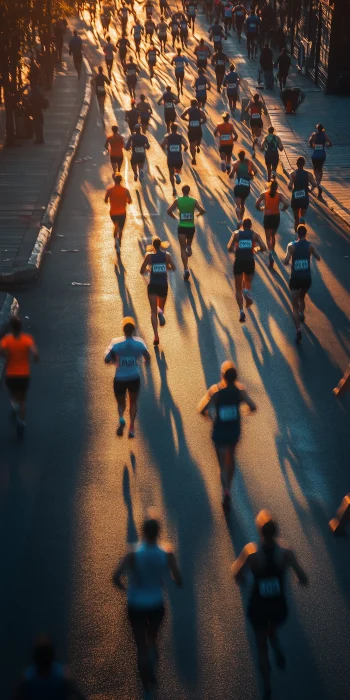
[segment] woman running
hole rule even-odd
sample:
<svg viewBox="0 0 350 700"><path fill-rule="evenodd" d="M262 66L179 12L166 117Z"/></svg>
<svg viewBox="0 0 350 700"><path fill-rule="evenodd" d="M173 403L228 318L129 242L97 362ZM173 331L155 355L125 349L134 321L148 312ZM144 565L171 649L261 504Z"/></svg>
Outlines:
<svg viewBox="0 0 350 700"><path fill-rule="evenodd" d="M262 114L267 114L266 108L264 104L260 99L259 93L255 93L252 99L249 103L246 109L247 112L250 113L250 124L252 135L252 156L255 157L255 145L258 143L261 136L263 125Z"/></svg>
<svg viewBox="0 0 350 700"><path fill-rule="evenodd" d="M232 567L232 572L237 583L244 584L245 580L244 572L249 569L253 576L253 584L250 596L247 613L255 635L259 661L259 669L262 676L264 687L264 700L268 700L271 696L271 689L270 676L271 670L268 651L269 642L275 655L277 667L283 669L285 665L285 657L280 645L277 633L278 627L284 623L289 615L285 593L285 576L287 569L292 568L296 575L300 584L307 585L308 581L306 573L299 564L293 551L282 546L277 540L278 526L268 511L262 509L257 516L255 521L260 537L260 544L250 543L246 545Z"/></svg>
<svg viewBox="0 0 350 700"><path fill-rule="evenodd" d="M199 405L198 410L203 416L207 415L209 406L214 408L214 417L212 437L219 464L223 494L223 509L230 510L231 496L230 492L235 466L235 450L240 437L240 403L246 403L251 411L256 411L256 406L241 384L237 383L237 371L233 362L227 361L221 365L221 381L209 388Z"/></svg>
<svg viewBox="0 0 350 700"><path fill-rule="evenodd" d="M326 158L326 148L332 147L332 143L327 134L322 124L318 124L316 127L316 132L312 133L309 139L309 144L313 151L311 158L312 159L314 174L318 189L318 199L322 199L322 191L321 182L323 174L323 168Z"/></svg>
<svg viewBox="0 0 350 700"><path fill-rule="evenodd" d="M235 283L236 299L240 313L239 320L241 323L245 322L246 318L243 308L243 300L245 300L247 308L253 304L253 300L251 292L251 286L255 271L254 250L257 246L264 253L267 249L259 234L252 230L252 222L250 218L244 218L242 228L233 232L227 247L229 253L235 253L235 259L233 267L233 271Z"/></svg>
<svg viewBox="0 0 350 700"><path fill-rule="evenodd" d="M264 210L264 220L263 222L269 255L269 266L271 270L274 266L275 238L280 222L280 204L283 204L282 211L285 211L289 206L289 201L283 194L278 191L278 185L276 180L272 180L269 184L268 189L261 193L255 204L257 210L259 211Z"/></svg>
<svg viewBox="0 0 350 700"><path fill-rule="evenodd" d="M279 151L283 152L284 148L281 140L274 132L274 127L270 126L268 129L268 133L264 140L262 144L262 149L265 153L265 162L267 170L267 179L270 183L272 176L272 172L276 172L278 167L279 159Z"/></svg>
<svg viewBox="0 0 350 700"><path fill-rule="evenodd" d="M153 345L159 346L158 323L158 317L160 326L165 326L164 310L168 291L168 280L167 271L176 269L170 254L161 250L162 243L159 237L155 237L152 242L154 253L147 253L142 264L140 272L143 275L148 269L150 273L150 278L148 288L148 294L151 311L151 321L154 332L154 338Z"/></svg>
<svg viewBox="0 0 350 700"><path fill-rule="evenodd" d="M250 183L253 177L258 172L252 161L246 158L245 151L243 150L238 153L238 159L233 166L230 175L229 174L230 179L236 177L236 184L234 190L234 195L236 207L236 214L239 222L243 221L245 209L245 202L250 193Z"/></svg>

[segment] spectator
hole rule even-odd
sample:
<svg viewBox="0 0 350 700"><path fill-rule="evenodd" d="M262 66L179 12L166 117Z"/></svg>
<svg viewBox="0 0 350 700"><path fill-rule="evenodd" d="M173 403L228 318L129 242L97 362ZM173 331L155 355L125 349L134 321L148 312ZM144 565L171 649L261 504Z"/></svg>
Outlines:
<svg viewBox="0 0 350 700"><path fill-rule="evenodd" d="M79 80L81 75L82 59L82 39L78 35L77 29L73 31L73 37L69 43L69 55L73 55L73 60L76 71L77 71L78 78Z"/></svg>
<svg viewBox="0 0 350 700"><path fill-rule="evenodd" d="M260 58L260 62L261 68L264 74L265 86L267 90L273 90L274 88L273 60L273 54L271 48L266 43L261 52Z"/></svg>
<svg viewBox="0 0 350 700"><path fill-rule="evenodd" d="M49 107L49 103L47 99L43 94L41 90L38 85L34 85L31 90L29 99L30 101L30 106L33 119L33 125L35 141L36 144L43 144L44 142L43 130L44 122L43 110L47 109Z"/></svg>
<svg viewBox="0 0 350 700"><path fill-rule="evenodd" d="M283 48L276 61L273 67L278 67L278 75L281 93L286 86L286 82L291 64L291 59L287 52L286 48Z"/></svg>

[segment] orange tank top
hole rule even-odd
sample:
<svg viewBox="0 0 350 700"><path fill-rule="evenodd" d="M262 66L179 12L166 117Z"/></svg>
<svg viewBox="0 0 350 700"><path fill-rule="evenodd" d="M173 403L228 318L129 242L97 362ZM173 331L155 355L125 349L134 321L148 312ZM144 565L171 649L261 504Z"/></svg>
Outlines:
<svg viewBox="0 0 350 700"><path fill-rule="evenodd" d="M113 136L108 137L108 141L110 149L110 156L113 157L121 157L123 154L124 139L123 138L120 134L111 135Z"/></svg>
<svg viewBox="0 0 350 700"><path fill-rule="evenodd" d="M124 215L126 212L126 207L129 202L130 204L130 196L128 190L122 186L116 184L108 190L110 201L110 215Z"/></svg>
<svg viewBox="0 0 350 700"><path fill-rule="evenodd" d="M224 122L217 126L217 129L219 133L220 137L220 145L229 145L229 146L233 145L233 126L231 123L227 122L228 123Z"/></svg>
<svg viewBox="0 0 350 700"><path fill-rule="evenodd" d="M279 214L280 194L281 193L276 192L275 196L273 197L268 193L270 192L265 192L265 214Z"/></svg>

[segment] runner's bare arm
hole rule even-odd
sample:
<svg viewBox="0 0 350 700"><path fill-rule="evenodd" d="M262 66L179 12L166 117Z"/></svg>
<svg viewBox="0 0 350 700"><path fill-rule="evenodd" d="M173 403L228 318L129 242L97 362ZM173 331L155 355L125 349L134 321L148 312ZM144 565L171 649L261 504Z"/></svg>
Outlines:
<svg viewBox="0 0 350 700"><path fill-rule="evenodd" d="M257 410L257 406L256 405L253 401L248 394L245 389L240 389L240 392L242 400L246 403L251 411L254 412Z"/></svg>
<svg viewBox="0 0 350 700"><path fill-rule="evenodd" d="M244 575L245 569L249 566L248 562L249 558L252 554L256 552L256 543L248 543L243 549L239 556L233 564L231 568L231 572L237 584L245 584L245 579Z"/></svg>
<svg viewBox="0 0 350 700"><path fill-rule="evenodd" d="M308 180L309 184L311 184L312 189L316 188L317 187L317 183L315 179L313 174L310 172L308 172Z"/></svg>
<svg viewBox="0 0 350 700"><path fill-rule="evenodd" d="M150 258L149 254L147 254L144 259L144 260L140 269L140 274L144 274L146 272L148 264L150 263Z"/></svg>
<svg viewBox="0 0 350 700"><path fill-rule="evenodd" d="M165 136L163 140L160 145L163 150L166 150L168 143L168 136Z"/></svg>
<svg viewBox="0 0 350 700"><path fill-rule="evenodd" d="M178 587L182 587L183 583L183 581L182 576L178 567L178 566L175 555L173 552L169 552L168 555L168 564L171 575L174 581Z"/></svg>
<svg viewBox="0 0 350 700"><path fill-rule="evenodd" d="M185 151L189 150L188 149L188 145L186 140L182 135L182 144L184 148Z"/></svg>
<svg viewBox="0 0 350 700"><path fill-rule="evenodd" d="M167 210L167 214L172 218L174 219L178 218L174 215L174 212L178 205L177 204L177 200L174 200L174 201Z"/></svg>
<svg viewBox="0 0 350 700"><path fill-rule="evenodd" d="M286 196L284 194L280 193L280 201L282 202L283 206L282 211L284 211L288 209L290 205L290 203Z"/></svg>
<svg viewBox="0 0 350 700"><path fill-rule="evenodd" d="M284 149L283 143L282 142L280 138L281 137L277 137L278 141L278 149L282 152Z"/></svg>
<svg viewBox="0 0 350 700"><path fill-rule="evenodd" d="M258 171L256 166L250 161L250 165L251 173L252 171L254 175L257 175Z"/></svg>
<svg viewBox="0 0 350 700"><path fill-rule="evenodd" d="M200 110L200 116L201 122L202 124L206 123L207 119L207 117L203 110Z"/></svg>
<svg viewBox="0 0 350 700"><path fill-rule="evenodd" d="M202 215L206 213L205 210L200 203L196 200L195 203L195 208L198 212L198 215L196 216Z"/></svg>
<svg viewBox="0 0 350 700"><path fill-rule="evenodd" d="M293 188L295 181L295 172L294 172L290 174L290 179L288 185L288 189L291 191Z"/></svg>
<svg viewBox="0 0 350 700"><path fill-rule="evenodd" d="M233 232L230 240L228 244L227 245L228 252L230 253L234 252L234 245L237 240L237 231L236 231L234 232Z"/></svg>
<svg viewBox="0 0 350 700"><path fill-rule="evenodd" d="M188 111L190 110L186 109L180 116L180 118L186 121L189 121L185 118L188 116Z"/></svg>
<svg viewBox="0 0 350 700"><path fill-rule="evenodd" d="M129 569L131 568L133 559L133 553L129 552L121 561L114 573L112 579L114 585L121 590L125 591L127 586L120 580L122 576L126 574Z"/></svg>
<svg viewBox="0 0 350 700"><path fill-rule="evenodd" d="M166 259L167 269L172 270L176 270L176 267L172 259L171 255L167 252L166 253Z"/></svg>
<svg viewBox="0 0 350 700"><path fill-rule="evenodd" d="M218 389L217 385L213 385L213 386L209 388L199 403L197 410L201 415L205 416L210 403L212 400L214 395L218 390Z"/></svg>
<svg viewBox="0 0 350 700"><path fill-rule="evenodd" d="M256 233L254 235L254 242L257 242L259 246L261 252L265 252L267 249L267 248L260 235Z"/></svg>
<svg viewBox="0 0 350 700"><path fill-rule="evenodd" d="M39 361L39 355L37 347L34 342L33 343L30 349L32 361L37 362Z"/></svg>
<svg viewBox="0 0 350 700"><path fill-rule="evenodd" d="M311 254L315 257L316 260L320 261L321 259L321 258L318 252L315 248L313 244L311 244L310 249Z"/></svg>
<svg viewBox="0 0 350 700"><path fill-rule="evenodd" d="M299 583L303 585L308 585L308 578L306 573L300 565L293 551L289 550L285 550L285 555L288 563L295 572L298 578Z"/></svg>
<svg viewBox="0 0 350 700"><path fill-rule="evenodd" d="M259 212L261 209L261 205L265 200L265 192L262 192L259 197L256 201L255 203L255 207Z"/></svg>
<svg viewBox="0 0 350 700"><path fill-rule="evenodd" d="M110 198L109 190L107 190L105 194L104 201L105 203L109 203L108 202Z"/></svg>
<svg viewBox="0 0 350 700"><path fill-rule="evenodd" d="M292 244L288 244L286 254L286 256L283 262L284 262L285 265L288 265L290 261L292 253Z"/></svg>

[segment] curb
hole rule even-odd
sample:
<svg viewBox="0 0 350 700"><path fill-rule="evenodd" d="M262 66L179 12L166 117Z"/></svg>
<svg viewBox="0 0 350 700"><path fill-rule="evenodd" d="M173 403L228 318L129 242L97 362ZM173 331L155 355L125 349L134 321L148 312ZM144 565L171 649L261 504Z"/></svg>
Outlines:
<svg viewBox="0 0 350 700"><path fill-rule="evenodd" d="M92 90L89 77L93 74L88 60L84 57L84 61L86 73L86 82L83 100L77 122L74 128L65 154L46 208L41 221L41 224L35 244L26 265L14 269L8 272L0 272L0 284L18 284L31 282L37 278L40 267L43 261L43 255L50 240L57 215L71 167L79 145L91 104L92 98Z"/></svg>
<svg viewBox="0 0 350 700"><path fill-rule="evenodd" d="M13 296L9 294L4 292L0 292L0 339L4 336L8 329L9 319L10 321L10 316L18 315L19 311L19 305L17 300ZM0 358L0 382L1 380L5 365L4 358Z"/></svg>

